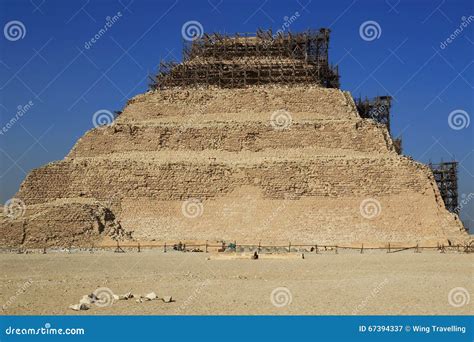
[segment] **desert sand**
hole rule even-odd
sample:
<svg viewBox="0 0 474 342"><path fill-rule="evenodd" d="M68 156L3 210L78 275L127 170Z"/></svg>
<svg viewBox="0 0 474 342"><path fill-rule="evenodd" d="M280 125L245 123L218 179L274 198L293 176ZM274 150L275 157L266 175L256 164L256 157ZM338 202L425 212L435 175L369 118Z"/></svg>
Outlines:
<svg viewBox="0 0 474 342"><path fill-rule="evenodd" d="M206 315L313 315L355 315L410 315L427 314L464 315L473 313L473 306L468 294L473 292L473 255L451 252L444 254L433 251L418 253L407 251L390 254L383 252L338 252L306 253L303 260L300 254L279 255L255 260L229 257L227 253L204 253L163 252L156 250L145 250L141 252L114 253L110 251L34 254L0 254L0 266L2 273L0 283L0 302L3 306L2 315L54 315L58 314L127 315L175 315L179 314ZM73 311L67 307L100 287L107 287L116 294L131 292L137 295L154 291L160 297L171 295L175 301L167 304L160 300L138 303L134 300L116 301L109 306L99 307L93 304L88 311ZM456 307L448 301L449 292L456 288L464 288L455 300Z"/></svg>

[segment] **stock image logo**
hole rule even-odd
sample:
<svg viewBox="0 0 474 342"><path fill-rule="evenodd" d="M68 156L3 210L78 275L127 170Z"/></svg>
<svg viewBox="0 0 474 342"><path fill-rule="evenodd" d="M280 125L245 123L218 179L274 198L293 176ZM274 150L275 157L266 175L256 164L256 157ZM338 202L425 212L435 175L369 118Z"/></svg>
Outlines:
<svg viewBox="0 0 474 342"><path fill-rule="evenodd" d="M359 34L362 39L369 42L380 38L382 33L382 29L378 22L370 20L365 22L360 25L359 30Z"/></svg>
<svg viewBox="0 0 474 342"><path fill-rule="evenodd" d="M360 205L360 213L364 218L369 219L373 219L380 215L382 208L381 203L377 200L373 198L369 198L363 200Z"/></svg>
<svg viewBox="0 0 474 342"><path fill-rule="evenodd" d="M115 117L113 113L111 111L104 109L102 109L97 111L93 114L92 121L92 122L95 128L97 128L109 125L113 122Z"/></svg>
<svg viewBox="0 0 474 342"><path fill-rule="evenodd" d="M288 129L291 127L293 119L292 118L291 114L286 110L281 109L283 110L279 110L275 111L271 114L270 121L272 127L276 130L283 130Z"/></svg>
<svg viewBox="0 0 474 342"><path fill-rule="evenodd" d="M464 110L458 109L451 111L448 117L448 124L451 129L456 130L461 130L470 126L470 117L468 113Z"/></svg>
<svg viewBox="0 0 474 342"><path fill-rule="evenodd" d="M271 292L270 299L271 302L275 307L280 308L290 305L292 302L292 294L290 290L286 287L277 287Z"/></svg>
<svg viewBox="0 0 474 342"><path fill-rule="evenodd" d="M470 300L470 296L469 292L466 288L462 287L454 287L456 288L451 289L449 293L448 294L448 303L452 306L456 308L458 308L463 306L469 304Z"/></svg>
<svg viewBox="0 0 474 342"><path fill-rule="evenodd" d="M196 218L202 216L204 211L204 207L201 200L196 198L190 198L192 199L188 199L182 203L182 207L181 207L183 215L188 218Z"/></svg>
<svg viewBox="0 0 474 342"><path fill-rule="evenodd" d="M187 22L183 24L181 31L182 36L184 40L189 41L193 41L202 37L204 33L204 29L202 25L199 21L193 20Z"/></svg>
<svg viewBox="0 0 474 342"><path fill-rule="evenodd" d="M92 48L94 44L95 44L114 26L123 16L123 15L120 11L115 14L111 16L107 16L105 19L105 24L98 30L96 34L87 41L84 44L84 48L88 50Z"/></svg>
<svg viewBox="0 0 474 342"><path fill-rule="evenodd" d="M4 29L4 35L6 39L13 42L22 39L24 39L26 35L26 28L24 24L20 21L16 20L14 20L5 24Z"/></svg>
<svg viewBox="0 0 474 342"><path fill-rule="evenodd" d="M5 216L11 219L16 219L21 217L25 214L26 208L26 204L20 199L16 198L12 198L12 199L7 200L4 205L3 210Z"/></svg>
<svg viewBox="0 0 474 342"><path fill-rule="evenodd" d="M114 302L114 294L110 288L104 287L100 287L102 288L97 288L93 293L96 299L94 302L95 305L99 307L106 307L112 305Z"/></svg>

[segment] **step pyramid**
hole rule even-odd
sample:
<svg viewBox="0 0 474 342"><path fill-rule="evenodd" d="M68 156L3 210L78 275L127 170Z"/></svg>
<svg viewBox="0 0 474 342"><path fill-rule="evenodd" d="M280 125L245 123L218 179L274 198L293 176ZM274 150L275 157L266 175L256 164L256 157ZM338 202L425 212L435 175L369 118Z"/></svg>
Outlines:
<svg viewBox="0 0 474 342"><path fill-rule="evenodd" d="M338 89L338 75L327 59L327 29L315 33L268 35L261 32L252 37L203 36L188 45L183 63L168 66L158 75L152 89L129 100L121 114L110 124L94 128L81 137L65 158L34 170L27 176L15 198L22 206L21 215L9 214L8 209L0 218L3 234L1 244L46 247L99 243L106 235L117 239L132 238L141 241L222 241L243 243L286 244L428 243L432 244L466 240L468 235L458 217L446 210L430 168L407 157L398 154L386 126L360 117L351 95Z"/></svg>

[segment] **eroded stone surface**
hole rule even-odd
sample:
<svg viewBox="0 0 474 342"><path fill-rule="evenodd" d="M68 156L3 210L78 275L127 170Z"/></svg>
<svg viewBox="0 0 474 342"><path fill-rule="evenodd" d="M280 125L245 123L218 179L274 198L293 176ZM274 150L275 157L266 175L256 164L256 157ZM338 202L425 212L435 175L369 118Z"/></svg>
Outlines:
<svg viewBox="0 0 474 342"><path fill-rule="evenodd" d="M119 118L111 126L92 129L80 139L66 158L32 171L24 181L16 197L25 202L27 210L22 217L13 219L2 216L0 220L4 233L2 244L11 245L40 246L88 244L109 235L119 239L127 237L125 231L132 232L135 239L164 241L217 240L272 244L285 243L426 242L463 241L467 236L457 216L447 213L429 168L406 157L397 155L386 128L370 120L360 118L350 95L337 89L298 86L286 87L267 86L241 89L169 89L146 93L131 99ZM291 124L282 129L272 126L271 118L274 111L282 111L291 117ZM376 215L364 213L366 201L375 205Z"/></svg>

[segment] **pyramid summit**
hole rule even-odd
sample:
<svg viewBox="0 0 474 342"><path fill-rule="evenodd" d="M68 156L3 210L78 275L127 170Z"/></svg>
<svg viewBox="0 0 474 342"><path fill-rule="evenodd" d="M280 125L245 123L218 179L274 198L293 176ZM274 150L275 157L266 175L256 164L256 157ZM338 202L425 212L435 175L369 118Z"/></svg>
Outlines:
<svg viewBox="0 0 474 342"><path fill-rule="evenodd" d="M132 238L141 241L226 241L244 243L288 244L363 243L385 244L391 242L432 244L466 240L468 236L457 215L447 212L430 168L399 154L386 126L360 116L351 94L339 89L338 68L328 64L329 29L295 34L277 34L261 31L253 36L204 35L185 45L183 63L163 63L149 91L130 99L122 112L110 125L96 127L81 137L65 158L34 170L27 176L14 198L25 204L22 215L8 215L8 209L0 218L2 245L35 247L97 244L107 236L116 239Z"/></svg>

